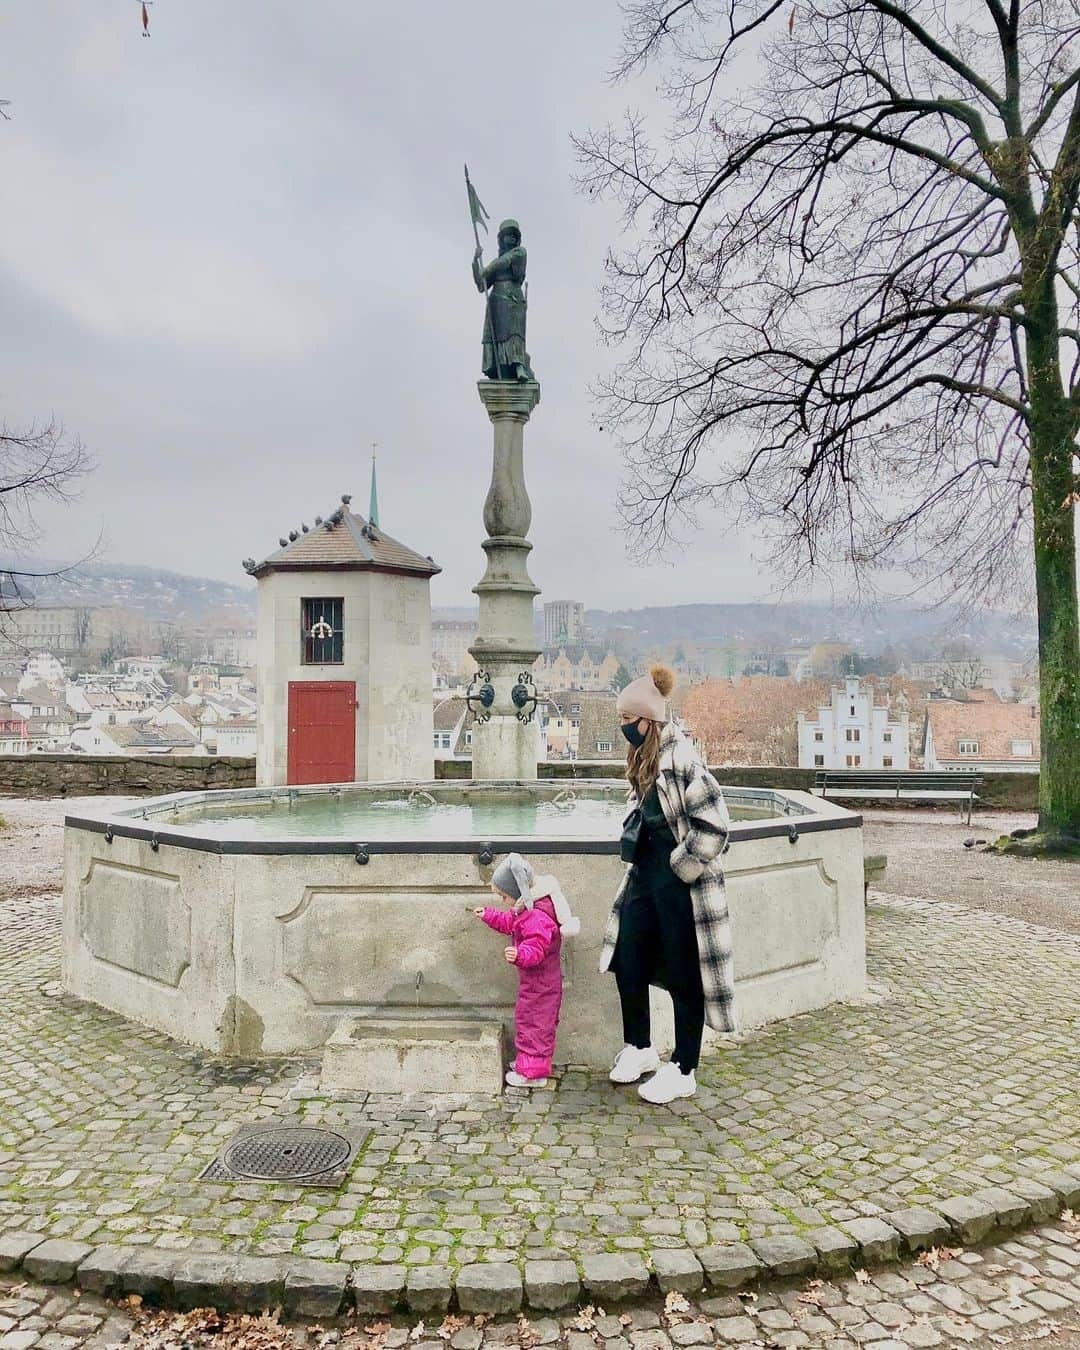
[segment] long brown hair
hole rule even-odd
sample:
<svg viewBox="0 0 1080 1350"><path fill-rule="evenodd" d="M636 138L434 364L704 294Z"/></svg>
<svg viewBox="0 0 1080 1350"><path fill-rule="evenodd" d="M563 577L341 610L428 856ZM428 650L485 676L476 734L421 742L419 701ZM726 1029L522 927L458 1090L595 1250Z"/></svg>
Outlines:
<svg viewBox="0 0 1080 1350"><path fill-rule="evenodd" d="M659 775L659 763L662 723L649 719L640 719L647 720L648 728L644 742L639 746L630 746L627 758L626 776L639 800L643 801L654 785Z"/></svg>

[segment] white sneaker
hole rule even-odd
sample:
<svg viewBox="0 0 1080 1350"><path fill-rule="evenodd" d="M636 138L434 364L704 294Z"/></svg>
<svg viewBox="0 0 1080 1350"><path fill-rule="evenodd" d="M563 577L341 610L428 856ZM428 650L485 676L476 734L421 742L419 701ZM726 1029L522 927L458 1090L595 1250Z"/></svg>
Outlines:
<svg viewBox="0 0 1080 1350"><path fill-rule="evenodd" d="M616 1059L609 1074L610 1081L619 1084L630 1084L638 1081L647 1074L655 1072L660 1067L660 1059L657 1051L651 1046L639 1048L625 1044Z"/></svg>
<svg viewBox="0 0 1080 1350"><path fill-rule="evenodd" d="M676 1099L690 1097L696 1093L696 1080L694 1071L684 1074L677 1064L670 1062L663 1064L651 1079L639 1087L638 1094L644 1100L654 1104L666 1104Z"/></svg>
<svg viewBox="0 0 1080 1350"><path fill-rule="evenodd" d="M506 1072L505 1081L508 1086L520 1088L534 1088L546 1086L548 1081L547 1077L530 1079L511 1069Z"/></svg>

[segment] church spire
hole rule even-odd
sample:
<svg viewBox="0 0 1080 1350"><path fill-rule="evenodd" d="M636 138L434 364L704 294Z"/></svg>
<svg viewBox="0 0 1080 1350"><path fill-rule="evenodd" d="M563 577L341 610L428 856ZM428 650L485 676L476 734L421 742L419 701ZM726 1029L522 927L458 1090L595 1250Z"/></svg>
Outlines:
<svg viewBox="0 0 1080 1350"><path fill-rule="evenodd" d="M370 486L369 523L379 527L378 504L376 474L376 450L377 442L372 442L371 482Z"/></svg>

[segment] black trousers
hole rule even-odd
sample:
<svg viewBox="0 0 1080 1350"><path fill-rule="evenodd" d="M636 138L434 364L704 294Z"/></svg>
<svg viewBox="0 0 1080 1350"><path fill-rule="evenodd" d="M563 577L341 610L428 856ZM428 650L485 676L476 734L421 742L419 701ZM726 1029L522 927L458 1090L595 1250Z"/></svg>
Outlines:
<svg viewBox="0 0 1080 1350"><path fill-rule="evenodd" d="M625 1043L642 1049L651 1043L649 989L651 984L663 985L672 996L675 1026L675 1046L672 1058L686 1074L698 1067L705 1015L696 932L689 886L667 886L657 889L634 888L626 897L621 908L617 948L612 962L620 998Z"/></svg>

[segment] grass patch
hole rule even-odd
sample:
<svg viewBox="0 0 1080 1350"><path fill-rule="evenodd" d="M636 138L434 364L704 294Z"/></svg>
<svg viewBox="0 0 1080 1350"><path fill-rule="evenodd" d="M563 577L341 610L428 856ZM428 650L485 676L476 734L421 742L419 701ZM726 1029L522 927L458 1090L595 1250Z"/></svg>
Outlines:
<svg viewBox="0 0 1080 1350"><path fill-rule="evenodd" d="M1036 832L1017 838L1008 835L1000 836L991 847L996 852L1007 855L1035 859L1059 859L1080 861L1080 836L1056 832Z"/></svg>

